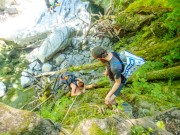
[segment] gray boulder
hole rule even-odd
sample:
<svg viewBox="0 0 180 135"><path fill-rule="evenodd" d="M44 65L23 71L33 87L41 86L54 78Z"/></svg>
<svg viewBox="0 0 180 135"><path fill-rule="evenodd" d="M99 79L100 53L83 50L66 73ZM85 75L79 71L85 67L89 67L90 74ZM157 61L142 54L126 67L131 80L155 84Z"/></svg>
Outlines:
<svg viewBox="0 0 180 135"><path fill-rule="evenodd" d="M63 54L61 54L55 58L54 59L54 60L56 64L56 65L60 65L65 59L67 57Z"/></svg>
<svg viewBox="0 0 180 135"><path fill-rule="evenodd" d="M30 77L21 76L20 81L21 79L21 86L24 88L29 86L33 83L34 79Z"/></svg>
<svg viewBox="0 0 180 135"><path fill-rule="evenodd" d="M45 72L50 72L52 69L52 65L48 63L44 63L46 64L43 64L42 69L43 74Z"/></svg>
<svg viewBox="0 0 180 135"><path fill-rule="evenodd" d="M152 129L151 134L149 131L149 134L156 135L171 135L175 134L177 135L180 133L179 124L179 117L180 112L179 108L173 108L171 109L170 109L161 113L159 113L151 117L147 117L136 119L131 119L126 116L125 118L123 117L127 114L119 115L114 115L110 117L103 119L88 119L81 122L78 127L74 130L73 135L79 134L84 135L91 135L108 134L112 134L112 128L113 130L113 134L120 135L129 135L132 133L133 127L138 126L145 130L142 133L140 130L138 134L142 134L150 128ZM161 123L161 125L157 124L160 123ZM135 132L133 133L136 134Z"/></svg>
<svg viewBox="0 0 180 135"><path fill-rule="evenodd" d="M71 42L74 31L75 32L72 28L66 27L60 27L60 28L55 30L43 43L40 48L39 55L38 54L38 59L43 63L44 63L52 58L53 58L53 57L57 52L61 52L64 51L64 50Z"/></svg>

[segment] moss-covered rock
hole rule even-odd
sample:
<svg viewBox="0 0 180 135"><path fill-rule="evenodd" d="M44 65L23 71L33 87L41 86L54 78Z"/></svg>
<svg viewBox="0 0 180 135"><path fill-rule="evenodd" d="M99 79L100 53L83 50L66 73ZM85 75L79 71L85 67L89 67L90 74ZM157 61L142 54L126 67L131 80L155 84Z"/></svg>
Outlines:
<svg viewBox="0 0 180 135"><path fill-rule="evenodd" d="M107 135L111 133L110 130L111 132L110 126L111 128L110 124L109 123L111 123L112 124L110 121L108 124L108 120L106 119L92 119L90 120L84 120L73 133L73 135L83 135L87 134L92 135Z"/></svg>
<svg viewBox="0 0 180 135"><path fill-rule="evenodd" d="M6 75L7 74L11 73L13 70L13 68L12 67L7 65L8 66L3 67L2 72L2 73Z"/></svg>
<svg viewBox="0 0 180 135"><path fill-rule="evenodd" d="M8 133L11 134L24 134L28 135L33 134L45 134L54 135L58 134L58 127L55 126L52 121L45 120L40 117L34 113L23 110L20 110L12 108L2 103L0 103L0 109L1 107L0 114L0 119L1 123L0 130L0 134Z"/></svg>

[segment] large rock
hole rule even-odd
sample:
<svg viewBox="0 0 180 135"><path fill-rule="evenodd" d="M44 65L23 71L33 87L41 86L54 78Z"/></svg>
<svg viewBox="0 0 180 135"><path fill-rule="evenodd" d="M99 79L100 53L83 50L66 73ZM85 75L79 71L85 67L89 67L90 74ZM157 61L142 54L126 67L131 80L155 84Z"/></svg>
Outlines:
<svg viewBox="0 0 180 135"><path fill-rule="evenodd" d="M59 27L70 26L76 29L78 35L82 36L82 32L83 34L87 31L90 24L91 17L88 11L88 8L89 2L83 2L80 0L59 0L60 4L61 5L55 8L56 12L52 14L50 14L47 10L47 8L44 0L36 1L38 0L30 0L32 1L24 0L17 0L18 4L16 5L18 9L22 9L22 11L18 11L19 13L16 17L12 18L6 18L6 21L1 24L0 25L0 37L13 41L18 45L23 46L25 45L38 46L47 38L54 28ZM8 9L12 9L8 12L15 13L15 11L13 7L8 7ZM0 2L0 8L5 6L4 5L4 0L1 1L3 2Z"/></svg>
<svg viewBox="0 0 180 135"><path fill-rule="evenodd" d="M0 134L6 134L4 133L13 134L24 134L28 135L32 134L37 135L58 135L59 131L58 130L58 125L57 125L51 121L43 119L34 113L28 111L15 109L2 103L0 103Z"/></svg>
<svg viewBox="0 0 180 135"><path fill-rule="evenodd" d="M150 117L146 117L137 119L127 119L127 117L123 118L123 116L127 114L125 114L121 116L120 115L116 115L103 119L88 119L81 122L78 127L74 130L73 135L90 135L109 134L124 135L128 135L132 133L132 128L136 126L140 127L145 131L135 131L140 133L137 134L142 134L146 132L150 133L151 132L152 135L168 135L179 134L180 129L179 126L179 120L180 114L179 116L180 110L177 108L173 108L171 109L166 111L158 114L154 116ZM147 130L151 128L152 130L153 131L149 131ZM113 132L112 134L112 130L113 128ZM157 124L160 123L162 124Z"/></svg>
<svg viewBox="0 0 180 135"><path fill-rule="evenodd" d="M55 30L43 43L40 48L38 58L42 63L44 63L49 60L58 52L62 51L71 43L72 37L74 33L74 29L67 27L60 27L60 28Z"/></svg>

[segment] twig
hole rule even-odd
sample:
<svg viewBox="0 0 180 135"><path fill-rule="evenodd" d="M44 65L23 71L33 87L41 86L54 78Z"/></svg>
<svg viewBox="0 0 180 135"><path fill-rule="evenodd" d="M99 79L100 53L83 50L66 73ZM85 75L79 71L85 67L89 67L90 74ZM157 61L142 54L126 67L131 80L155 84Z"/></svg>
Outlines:
<svg viewBox="0 0 180 135"><path fill-rule="evenodd" d="M19 108L19 109L23 109L25 106L33 103L39 100L40 99L36 99L26 104Z"/></svg>
<svg viewBox="0 0 180 135"><path fill-rule="evenodd" d="M71 135L65 128L61 127L60 130L66 135Z"/></svg>
<svg viewBox="0 0 180 135"><path fill-rule="evenodd" d="M31 110L31 112L34 111L34 110L45 102L53 96L51 94L46 100L41 103Z"/></svg>

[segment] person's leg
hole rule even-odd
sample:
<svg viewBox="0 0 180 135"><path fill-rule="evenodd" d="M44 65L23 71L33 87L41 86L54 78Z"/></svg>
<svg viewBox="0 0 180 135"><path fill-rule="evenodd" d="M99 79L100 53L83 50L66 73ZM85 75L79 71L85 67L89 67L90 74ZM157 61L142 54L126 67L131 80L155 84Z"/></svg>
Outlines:
<svg viewBox="0 0 180 135"><path fill-rule="evenodd" d="M125 82L123 81L120 86L120 88L116 91L115 92L111 97L109 101L112 107L112 105L118 106L116 105L118 105L116 101L115 102L116 97L120 94L120 92L124 86L125 84ZM113 111L118 112L118 108L117 108Z"/></svg>

